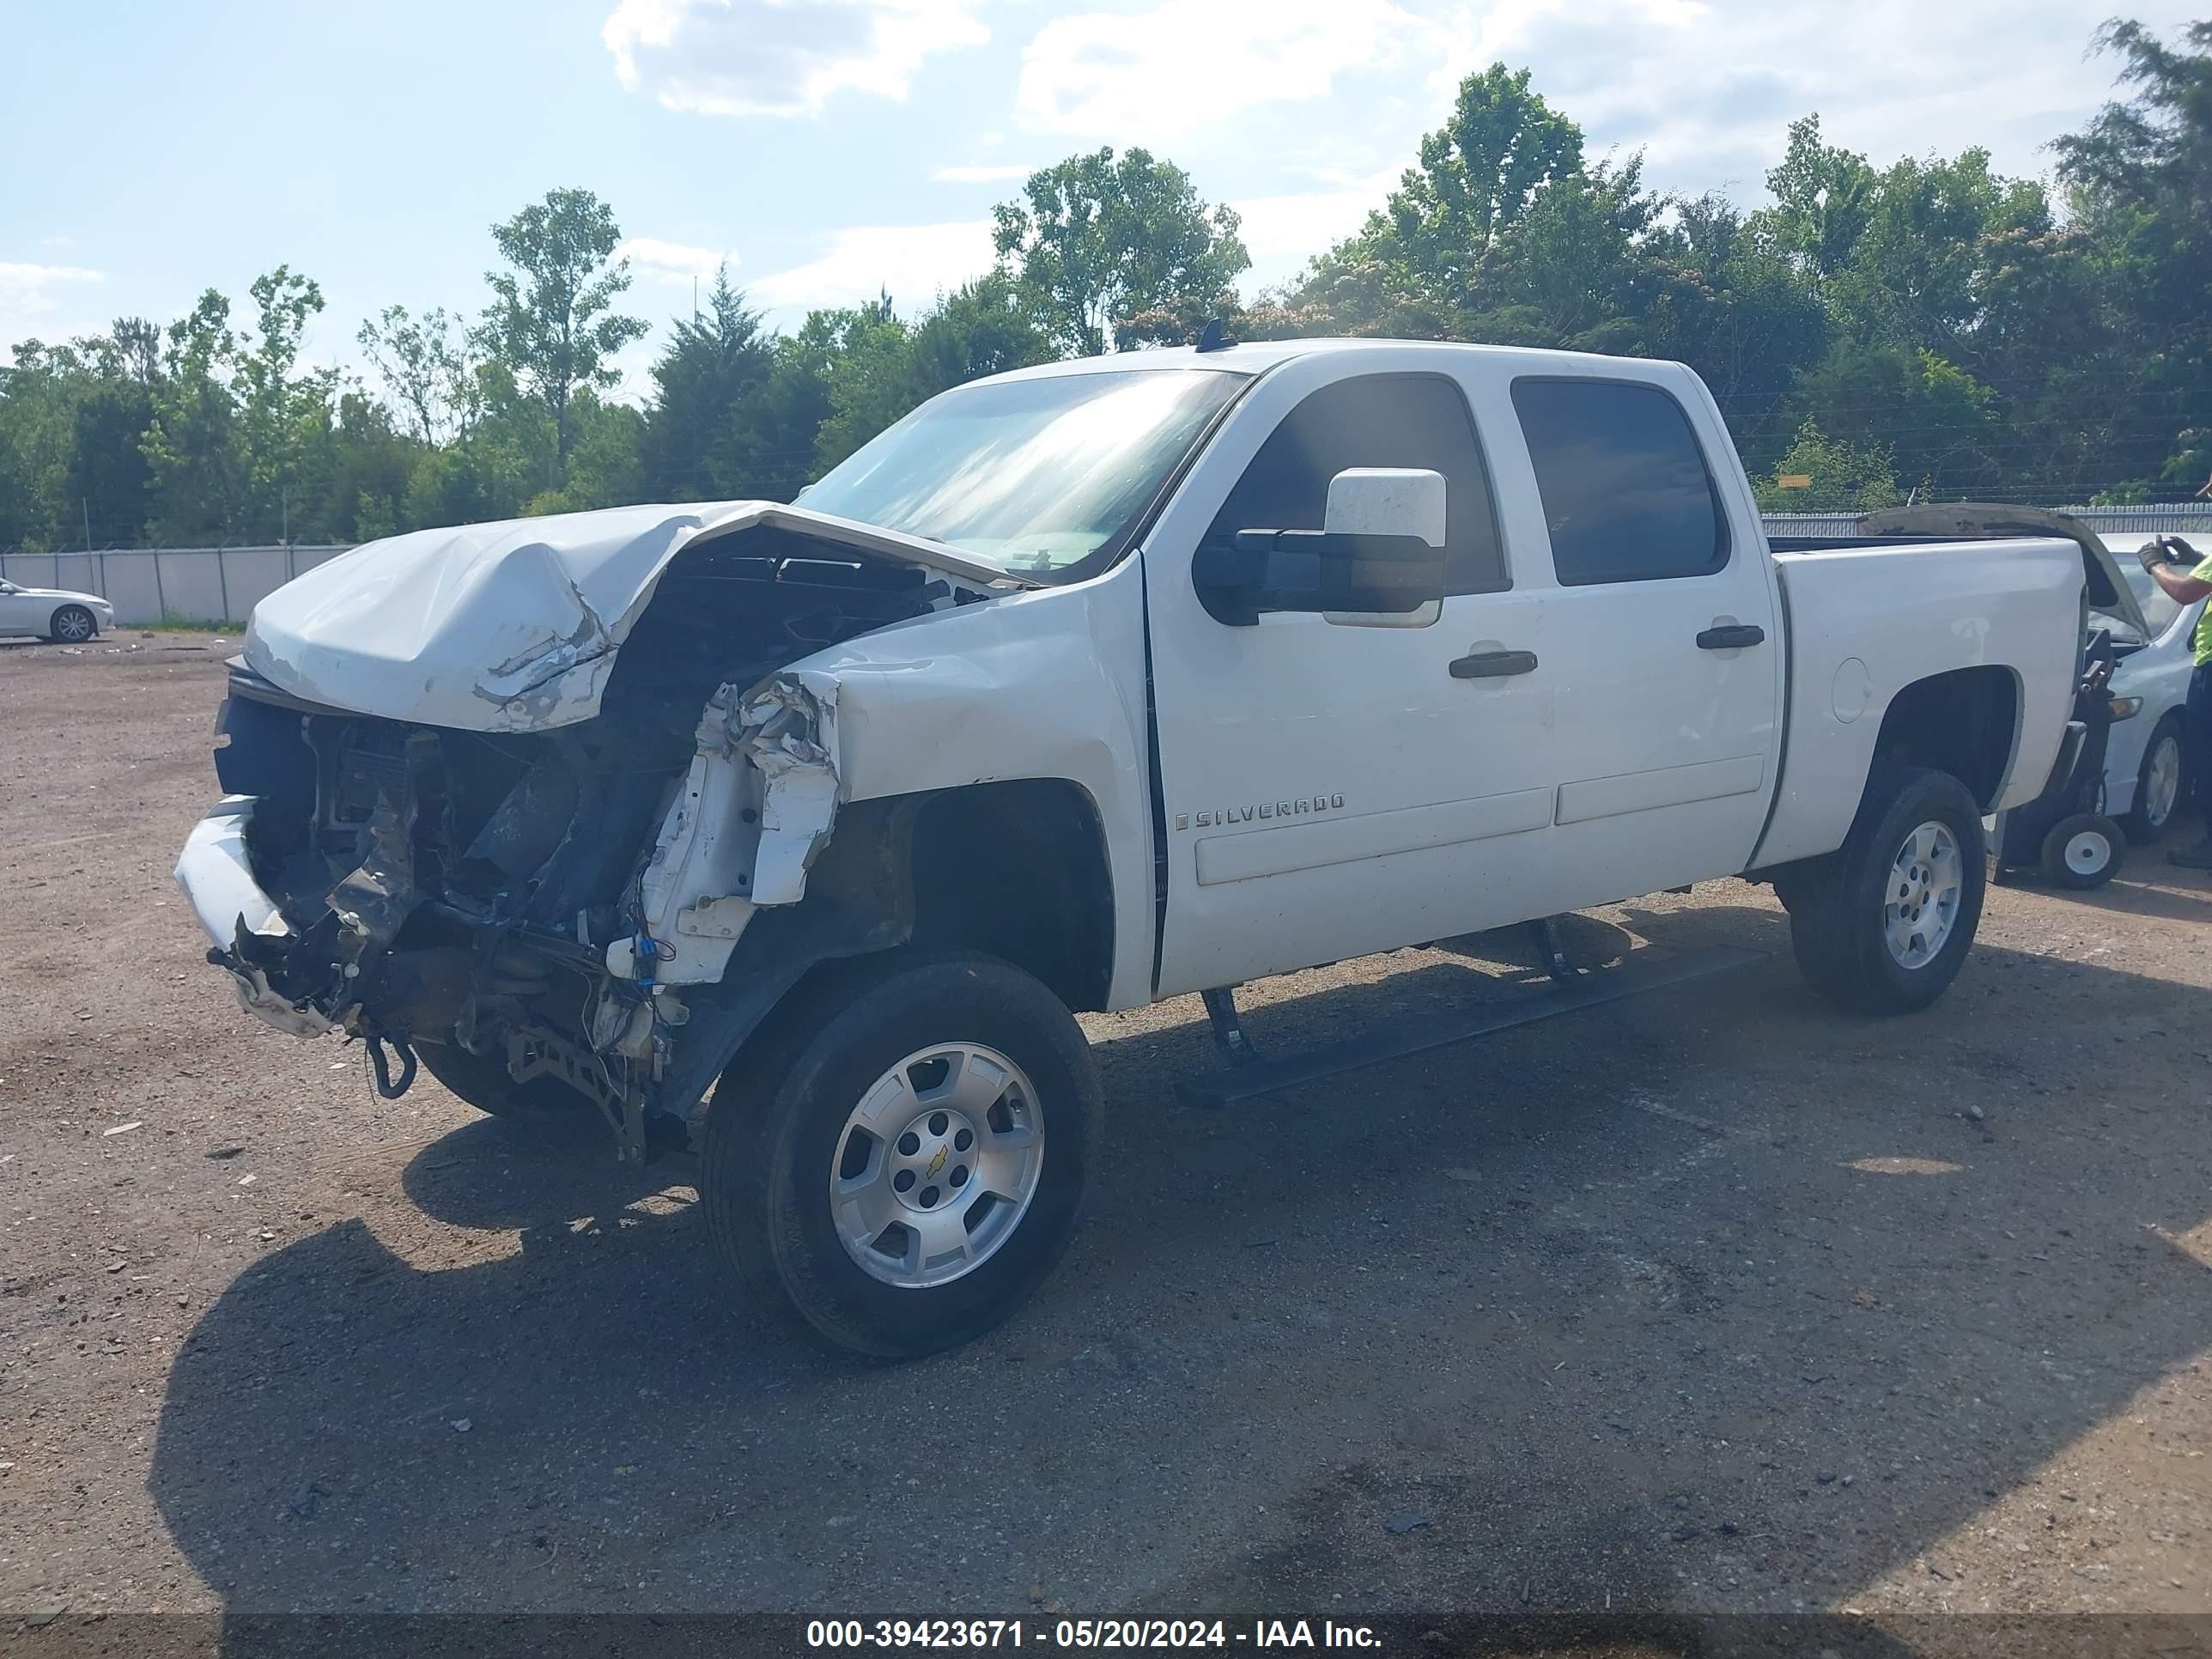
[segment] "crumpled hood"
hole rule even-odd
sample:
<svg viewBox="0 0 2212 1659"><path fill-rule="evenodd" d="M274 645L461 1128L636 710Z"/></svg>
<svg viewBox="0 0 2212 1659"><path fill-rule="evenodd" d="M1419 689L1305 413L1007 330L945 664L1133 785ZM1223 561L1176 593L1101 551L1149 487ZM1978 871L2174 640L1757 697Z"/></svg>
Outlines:
<svg viewBox="0 0 2212 1659"><path fill-rule="evenodd" d="M671 560L691 543L769 526L826 543L825 556L877 559L928 569L968 587L1019 588L1034 585L928 541L778 502L744 501L685 505L648 505L426 531L362 544L289 582L257 605L245 639L245 662L257 674L303 700L395 720L483 732L541 731L594 716L615 657Z"/></svg>

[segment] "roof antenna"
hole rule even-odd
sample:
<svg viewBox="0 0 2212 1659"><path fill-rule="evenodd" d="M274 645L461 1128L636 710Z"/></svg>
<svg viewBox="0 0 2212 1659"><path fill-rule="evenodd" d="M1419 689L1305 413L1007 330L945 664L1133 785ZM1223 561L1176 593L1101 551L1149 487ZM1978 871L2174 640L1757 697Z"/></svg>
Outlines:
<svg viewBox="0 0 2212 1659"><path fill-rule="evenodd" d="M1194 345L1195 351L1201 354L1219 350L1235 344L1235 341L1226 337L1224 322L1218 317L1208 320L1202 327Z"/></svg>

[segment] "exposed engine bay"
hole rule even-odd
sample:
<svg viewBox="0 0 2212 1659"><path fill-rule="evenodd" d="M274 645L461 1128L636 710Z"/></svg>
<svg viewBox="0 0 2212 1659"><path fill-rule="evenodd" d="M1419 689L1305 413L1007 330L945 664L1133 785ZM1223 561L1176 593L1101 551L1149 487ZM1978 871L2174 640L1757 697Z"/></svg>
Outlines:
<svg viewBox="0 0 2212 1659"><path fill-rule="evenodd" d="M670 558L615 656L592 716L544 730L461 730L354 713L301 696L238 660L218 726L217 775L235 808L204 822L195 842L222 843L239 869L236 925L209 957L236 977L241 1002L271 1024L304 1036L333 1031L365 1042L381 1093L404 1093L420 1063L454 1086L563 1088L606 1117L631 1158L678 1126L696 1100L665 1095L697 988L714 985L757 909L798 903L838 810L834 681L776 671L855 635L994 595L924 566L870 556L777 523L700 538ZM207 920L207 878L192 896Z"/></svg>

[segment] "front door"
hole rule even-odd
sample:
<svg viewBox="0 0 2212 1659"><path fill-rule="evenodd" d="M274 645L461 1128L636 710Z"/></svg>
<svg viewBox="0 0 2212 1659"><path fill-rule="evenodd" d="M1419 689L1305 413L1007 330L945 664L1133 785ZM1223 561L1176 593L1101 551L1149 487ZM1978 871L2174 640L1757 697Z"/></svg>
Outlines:
<svg viewBox="0 0 2212 1659"><path fill-rule="evenodd" d="M52 606L41 609L23 595L15 585L0 581L0 636L44 632ZM32 614L34 609L40 610L36 617Z"/></svg>
<svg viewBox="0 0 2212 1659"><path fill-rule="evenodd" d="M1490 483L1463 386L1449 373L1450 354L1406 348L1403 372L1376 373L1376 355L1362 353L1358 374L1328 353L1297 360L1268 375L1243 399L1147 543L1146 565L1165 830L1166 905L1158 991L1165 996L1442 937L1524 915L1522 890L1537 877L1557 780L1538 687L1543 670L1509 672L1538 633L1544 596L1513 591ZM1263 613L1255 625L1236 625L1211 615L1192 582L1191 554L1203 538L1232 538L1240 528L1322 528L1329 479L1352 466L1431 469L1445 477L1448 598L1408 619Z"/></svg>

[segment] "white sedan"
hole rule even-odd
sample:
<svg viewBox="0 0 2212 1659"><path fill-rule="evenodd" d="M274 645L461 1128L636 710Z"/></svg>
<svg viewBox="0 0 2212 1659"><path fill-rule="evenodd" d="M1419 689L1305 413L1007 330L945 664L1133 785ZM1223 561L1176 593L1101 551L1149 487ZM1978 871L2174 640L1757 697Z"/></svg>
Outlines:
<svg viewBox="0 0 2212 1659"><path fill-rule="evenodd" d="M2118 561L2148 624L2149 632L2141 648L2127 651L2114 672L2110 689L2118 712L2128 714L2111 727L2106 769L2106 811L2139 842L2154 841L2168 829L2181 796L2183 776L2183 716L2192 667L2192 636L2207 600L2184 605L2169 598L2130 558Z"/></svg>
<svg viewBox="0 0 2212 1659"><path fill-rule="evenodd" d="M27 635L70 644L82 643L113 627L113 610L107 601L99 596L64 590L27 587L0 579L0 636Z"/></svg>

